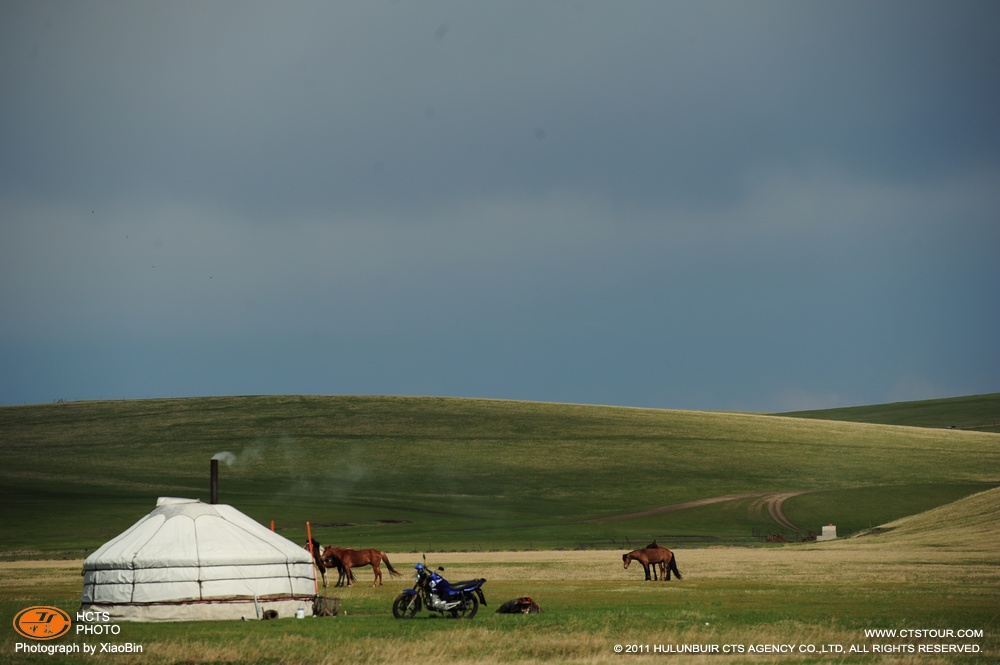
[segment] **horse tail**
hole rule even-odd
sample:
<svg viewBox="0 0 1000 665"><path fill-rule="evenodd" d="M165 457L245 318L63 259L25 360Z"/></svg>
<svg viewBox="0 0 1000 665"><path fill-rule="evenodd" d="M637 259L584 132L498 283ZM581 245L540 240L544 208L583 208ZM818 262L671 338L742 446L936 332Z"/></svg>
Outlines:
<svg viewBox="0 0 1000 665"><path fill-rule="evenodd" d="M400 576L402 575L395 569L394 569L389 560L386 553L383 552L382 559L391 575Z"/></svg>
<svg viewBox="0 0 1000 665"><path fill-rule="evenodd" d="M677 567L676 560L676 556L677 555L673 554L670 559L669 566L670 570L675 574L678 579L683 579L681 574Z"/></svg>

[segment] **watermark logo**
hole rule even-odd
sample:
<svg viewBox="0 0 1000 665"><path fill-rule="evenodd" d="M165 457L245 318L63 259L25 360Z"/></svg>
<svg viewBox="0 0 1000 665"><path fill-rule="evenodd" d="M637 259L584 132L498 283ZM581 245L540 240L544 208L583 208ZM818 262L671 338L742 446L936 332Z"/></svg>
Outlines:
<svg viewBox="0 0 1000 665"><path fill-rule="evenodd" d="M64 611L58 608L49 606L32 606L21 611L13 618L13 625L16 631L24 637L34 640L51 640L62 636L69 632L72 624L71 617Z"/></svg>

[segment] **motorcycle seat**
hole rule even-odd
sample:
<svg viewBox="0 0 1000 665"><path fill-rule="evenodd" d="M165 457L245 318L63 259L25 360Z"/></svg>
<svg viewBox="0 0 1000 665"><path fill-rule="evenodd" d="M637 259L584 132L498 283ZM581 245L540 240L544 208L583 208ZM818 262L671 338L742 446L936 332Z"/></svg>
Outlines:
<svg viewBox="0 0 1000 665"><path fill-rule="evenodd" d="M469 580L448 584L453 591L462 591L474 588L483 584L487 580L484 578L479 578L481 579Z"/></svg>

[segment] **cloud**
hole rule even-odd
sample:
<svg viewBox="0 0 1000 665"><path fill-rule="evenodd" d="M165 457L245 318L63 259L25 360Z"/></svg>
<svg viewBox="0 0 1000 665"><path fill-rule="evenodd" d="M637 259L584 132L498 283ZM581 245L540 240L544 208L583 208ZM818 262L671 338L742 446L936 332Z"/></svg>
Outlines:
<svg viewBox="0 0 1000 665"><path fill-rule="evenodd" d="M624 9L604 4L331 3L247 4L235 15L226 4L78 5L54 12L49 4L14 2L0 6L0 82L10 94L0 109L0 292L9 394L74 366L81 386L105 374L176 391L298 389L293 368L327 358L323 373L342 391L406 389L599 401L735 403L792 386L820 395L880 397L899 376L925 376L943 386L980 385L996 361L997 316L988 306L996 265L1000 133L995 130L1000 45L990 30L998 11L991 3L880 3L863 7L776 2L760 5L645 4ZM777 364L784 380L765 379ZM346 347L365 363L337 355Z"/></svg>
<svg viewBox="0 0 1000 665"><path fill-rule="evenodd" d="M535 314L554 303L606 297L623 289L650 292L666 287L675 297L702 291L721 302L750 286L791 292L809 284L817 297L834 288L829 279L877 290L894 282L872 283L874 276L893 270L908 274L931 261L951 261L955 252L979 253L996 241L998 232L985 221L999 203L992 175L980 174L930 187L853 180L841 173L759 174L742 199L725 208L703 211L671 206L625 211L605 199L573 191L554 192L544 197L466 200L404 217L377 213L290 217L280 225L257 225L225 210L202 205L144 205L137 202L93 210L65 205L7 207L6 214L24 223L1 230L6 279L0 293L21 315L11 328L27 335L52 326L89 334L129 330L145 333L192 330L230 334L244 329L279 330L291 326L382 327L419 306L426 323L450 326L464 316L481 316L497 308L505 314ZM946 232L953 247L941 243L941 219L951 220ZM740 272L728 290L723 279L735 270ZM781 283L793 273L796 283Z"/></svg>
<svg viewBox="0 0 1000 665"><path fill-rule="evenodd" d="M20 189L57 189L61 195L104 203L125 193L203 200L265 223L317 213L375 210L391 215L461 199L581 188L622 206L682 199L690 205L711 206L740 195L744 179L789 162L807 165L818 155L867 175L872 168L935 168L989 144L988 85L967 85L991 73L977 59L954 47L964 31L976 31L975 13L945 12L932 4L910 7L902 19L891 11L867 9L863 19L835 8L784 6L774 13L733 6L723 13L696 6L646 6L639 15L596 5L469 8L449 2L414 11L401 6L355 7L293 2L289 6L251 5L237 17L220 5L82 7L51 15L43 6L23 12L6 48L14 63L6 87L32 91L31 96L14 96L3 112ZM913 159L916 143L939 159ZM446 39L437 43L432 35L438 26L450 25ZM546 141L536 140L538 127L545 127ZM942 87L951 103L940 103Z"/></svg>

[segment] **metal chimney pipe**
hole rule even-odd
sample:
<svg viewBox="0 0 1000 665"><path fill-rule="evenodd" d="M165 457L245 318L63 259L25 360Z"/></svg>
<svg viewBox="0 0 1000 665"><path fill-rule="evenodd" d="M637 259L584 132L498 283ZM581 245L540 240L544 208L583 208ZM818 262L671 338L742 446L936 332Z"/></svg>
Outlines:
<svg viewBox="0 0 1000 665"><path fill-rule="evenodd" d="M213 458L210 461L210 504L218 504L218 482L219 478L218 474L219 466L219 460Z"/></svg>

